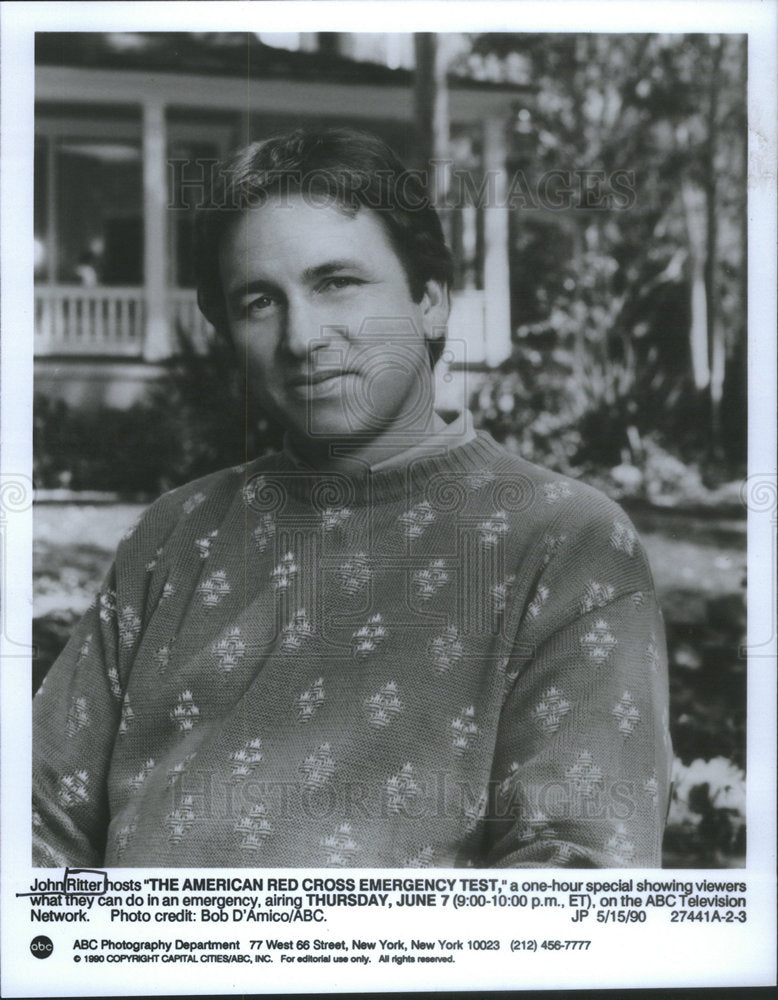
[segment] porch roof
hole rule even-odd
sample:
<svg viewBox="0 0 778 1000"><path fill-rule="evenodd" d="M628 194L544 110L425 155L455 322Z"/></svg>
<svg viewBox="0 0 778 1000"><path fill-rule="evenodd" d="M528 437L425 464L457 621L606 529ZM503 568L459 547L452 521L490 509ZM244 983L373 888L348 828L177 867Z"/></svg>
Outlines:
<svg viewBox="0 0 778 1000"><path fill-rule="evenodd" d="M40 66L78 67L83 69L150 70L159 73L195 74L201 76L246 77L248 70L253 78L303 80L324 82L383 85L393 87L410 87L413 77L412 71L402 68L391 68L377 63L355 60L341 55L314 51L293 51L267 46L251 32L190 33L182 32L37 32L35 38L35 61ZM448 79L449 88L500 94L513 98L534 91L533 87L475 79L450 72Z"/></svg>

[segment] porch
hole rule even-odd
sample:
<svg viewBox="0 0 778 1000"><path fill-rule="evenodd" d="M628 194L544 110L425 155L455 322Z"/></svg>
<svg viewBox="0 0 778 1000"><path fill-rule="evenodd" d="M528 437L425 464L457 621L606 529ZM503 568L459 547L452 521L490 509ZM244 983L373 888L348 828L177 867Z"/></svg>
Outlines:
<svg viewBox="0 0 778 1000"><path fill-rule="evenodd" d="M336 63L308 53L284 54L261 45L251 36L224 36L214 44L190 35L133 38L104 35L44 35L36 42L35 260L34 346L36 390L70 400L89 396L89 385L67 386L70 378L106 380L133 371L133 387L115 387L110 397L129 398L158 374L164 361L176 352L180 333L201 345L213 333L197 308L191 245L194 209L208 170L232 148L282 127L313 122L347 122L376 131L407 160L413 155L413 95L410 73L341 60ZM477 191L487 174L493 179L492 196L452 205L445 220L457 262L447 346L440 370L501 362L510 352L510 295L508 271L508 209L503 197L507 185L506 132L517 90L453 80L449 96L453 167L467 169ZM127 55L130 42L139 43L130 64Z"/></svg>

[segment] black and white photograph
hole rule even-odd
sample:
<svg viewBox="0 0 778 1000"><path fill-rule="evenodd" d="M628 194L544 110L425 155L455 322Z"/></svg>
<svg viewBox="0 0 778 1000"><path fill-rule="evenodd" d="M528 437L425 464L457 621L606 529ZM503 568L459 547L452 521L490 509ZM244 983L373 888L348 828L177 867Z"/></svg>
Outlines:
<svg viewBox="0 0 778 1000"><path fill-rule="evenodd" d="M774 123L759 130L754 102L754 23L776 28L759 4L742 3L742 25L716 5L694 25L678 2L679 27L646 22L647 5L600 5L590 26L564 4L550 24L534 4L417 4L418 19L392 18L405 4L353 4L354 22L328 4L201 4L144 21L131 4L97 4L73 22L23 3L30 22L9 47L10 5L4 5L4 51L29 69L23 103L3 117L4 158L25 190L4 189L4 205L23 199L21 234L3 228L3 543L4 775L19 761L4 805L4 922L25 920L34 959L58 956L77 983L102 987L94 963L193 961L257 962L304 989L316 981L296 950L346 964L325 989L386 988L413 989L469 983L494 950L485 983L518 986L518 953L567 950L566 973L526 982L559 986L577 966L596 978L595 946L674 938L696 970L695 941L760 941L775 884L761 868L774 849L775 484L775 376ZM733 985L768 985L763 957ZM443 28L444 7L463 15Z"/></svg>

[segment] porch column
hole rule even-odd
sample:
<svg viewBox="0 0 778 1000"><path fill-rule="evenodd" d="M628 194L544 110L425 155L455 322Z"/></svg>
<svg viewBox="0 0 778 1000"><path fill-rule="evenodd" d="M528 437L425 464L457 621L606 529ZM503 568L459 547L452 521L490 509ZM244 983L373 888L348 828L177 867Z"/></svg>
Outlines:
<svg viewBox="0 0 778 1000"><path fill-rule="evenodd" d="M146 318L143 356L146 361L156 361L171 354L171 344L167 308L167 198L165 104L152 99L145 102L143 108L143 185L144 207L144 283Z"/></svg>
<svg viewBox="0 0 778 1000"><path fill-rule="evenodd" d="M511 347L510 288L509 263L509 211L506 201L508 182L506 163L505 121L501 118L487 117L484 123L484 170L494 178L494 182L485 188L494 198L493 202L484 206L484 306L485 328L485 360L491 366L497 365L509 356Z"/></svg>

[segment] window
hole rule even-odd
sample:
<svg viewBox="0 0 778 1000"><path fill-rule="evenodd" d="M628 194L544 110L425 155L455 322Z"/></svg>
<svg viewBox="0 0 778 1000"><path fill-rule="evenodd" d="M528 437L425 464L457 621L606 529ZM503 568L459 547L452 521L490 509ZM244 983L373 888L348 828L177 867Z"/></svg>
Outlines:
<svg viewBox="0 0 778 1000"><path fill-rule="evenodd" d="M143 197L141 148L139 138L112 133L111 123L47 122L41 127L35 150L35 208L34 213L36 268L36 278L61 284L135 286L143 284Z"/></svg>

